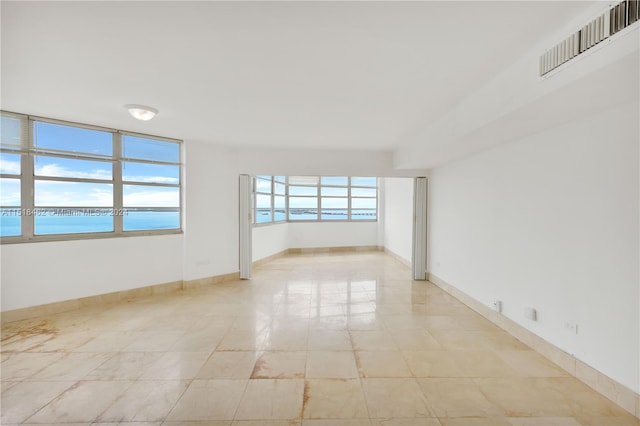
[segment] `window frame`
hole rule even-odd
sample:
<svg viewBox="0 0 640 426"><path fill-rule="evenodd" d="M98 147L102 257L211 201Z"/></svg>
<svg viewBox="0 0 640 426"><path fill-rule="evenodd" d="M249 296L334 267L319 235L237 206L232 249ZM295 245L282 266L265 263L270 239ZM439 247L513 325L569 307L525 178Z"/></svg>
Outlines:
<svg viewBox="0 0 640 426"><path fill-rule="evenodd" d="M299 177L317 178L317 184L303 184L292 183L289 176L285 176L285 184L286 220L277 222L271 221L257 223L255 218L257 217L257 194L267 195L265 192L258 192L256 183L258 176L265 177L265 175L256 175L254 178L254 221L253 226L259 227L282 223L308 223L327 222L331 223L344 222L377 222L379 213L379 178L372 176L367 177L376 180L375 186L352 185L352 176L323 175L303 176ZM291 206L290 208L290 197L317 199L317 219L302 219L298 220L290 218ZM347 219L322 219L322 198L331 199L345 199L347 202ZM371 219L353 219L352 212L352 198L361 199L375 199L376 203L376 208L364 208L355 210L367 210L375 212L375 218ZM291 186L295 187L314 188L316 195L292 195L290 190ZM330 195L322 195L322 188L337 188L346 189L346 195L342 196ZM375 196L352 196L352 188L356 188L371 189L375 190ZM325 184L322 183L323 178L331 178L334 177L343 177L347 179L347 183L344 185L333 184L329 183ZM271 176L272 214L273 218L275 208L273 200L274 194L275 176ZM336 208L328 207L324 210L346 210L342 208Z"/></svg>
<svg viewBox="0 0 640 426"><path fill-rule="evenodd" d="M115 129L87 124L30 115L1 110L0 114L4 117L16 118L21 122L21 144L19 149L0 144L0 152L20 155L21 173L19 177L21 188L21 203L19 207L2 207L9 209L18 209L21 220L21 236L0 236L0 244L60 241L180 234L184 234L184 165L183 158L184 146L182 140ZM178 207L156 207L160 210L174 211L178 209L179 217L178 228L137 230L125 231L123 227L124 217L114 212L126 212L127 208L123 204L123 185L135 185L173 187L178 188ZM86 183L104 183L112 185L112 206L105 207L49 206L35 206L35 181L81 182ZM111 156L106 155L38 148L35 146L34 131L37 122L111 133ZM107 231L49 234L35 234L35 210L48 208L63 209L112 209L113 231ZM111 164L112 175L110 180L89 178L42 176L35 176L35 160L37 156L50 158L54 157L105 162ZM124 157L121 152L125 135L178 144L178 163ZM179 183L169 184L145 182L123 181L122 174L122 164L132 162L179 166ZM15 175L0 174L1 177L15 178ZM27 211L32 214L20 214Z"/></svg>

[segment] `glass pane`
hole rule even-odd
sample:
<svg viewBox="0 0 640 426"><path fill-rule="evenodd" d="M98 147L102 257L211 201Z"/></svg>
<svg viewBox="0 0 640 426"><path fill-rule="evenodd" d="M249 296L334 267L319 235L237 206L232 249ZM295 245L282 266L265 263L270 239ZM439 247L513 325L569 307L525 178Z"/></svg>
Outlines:
<svg viewBox="0 0 640 426"><path fill-rule="evenodd" d="M318 208L318 199L314 197L289 197L289 208Z"/></svg>
<svg viewBox="0 0 640 426"><path fill-rule="evenodd" d="M180 207L180 195L179 188L175 187L164 187L137 185L123 185L123 203L124 207Z"/></svg>
<svg viewBox="0 0 640 426"><path fill-rule="evenodd" d="M262 179L256 179L256 192L271 193L271 180L267 181Z"/></svg>
<svg viewBox="0 0 640 426"><path fill-rule="evenodd" d="M283 209L277 209L279 210L274 210L274 221L278 222L282 221L286 221L286 211Z"/></svg>
<svg viewBox="0 0 640 426"><path fill-rule="evenodd" d="M265 208L270 209L271 207L271 196L269 195L257 194L256 197L256 207L259 208Z"/></svg>
<svg viewBox="0 0 640 426"><path fill-rule="evenodd" d="M289 220L293 221L302 220L317 220L318 214L317 209L295 209L289 208Z"/></svg>
<svg viewBox="0 0 640 426"><path fill-rule="evenodd" d="M289 184L298 185L317 185L319 181L319 177L317 176L289 176Z"/></svg>
<svg viewBox="0 0 640 426"><path fill-rule="evenodd" d="M3 237L13 236L17 236L21 235L21 217L20 212L22 211L18 208L4 208L0 210L0 236Z"/></svg>
<svg viewBox="0 0 640 426"><path fill-rule="evenodd" d="M347 186L348 184L348 177L342 177L330 176L328 177L325 176L321 177L321 184L324 185Z"/></svg>
<svg viewBox="0 0 640 426"><path fill-rule="evenodd" d="M79 152L97 155L112 156L112 134L108 132L87 129L76 127L40 122L34 122L34 143L36 148L41 149L48 149L75 152Z"/></svg>
<svg viewBox="0 0 640 426"><path fill-rule="evenodd" d="M269 181L271 181L272 177L270 176L263 175L259 175L255 177L258 179L261 179Z"/></svg>
<svg viewBox="0 0 640 426"><path fill-rule="evenodd" d="M283 196L274 196L274 208L278 208L282 209L285 208L286 204L285 203L285 197Z"/></svg>
<svg viewBox="0 0 640 426"><path fill-rule="evenodd" d="M376 199L374 198L352 198L352 208L357 209L376 208Z"/></svg>
<svg viewBox="0 0 640 426"><path fill-rule="evenodd" d="M51 209L35 209L35 235L42 235L78 233L107 232L113 232L113 211L110 209L99 209L81 208L77 209L61 208L55 208Z"/></svg>
<svg viewBox="0 0 640 426"><path fill-rule="evenodd" d="M303 195L316 196L317 194L317 187L311 187L293 186L289 186L289 195Z"/></svg>
<svg viewBox="0 0 640 426"><path fill-rule="evenodd" d="M274 180L277 182L284 183L286 183L286 177L284 176L274 176Z"/></svg>
<svg viewBox="0 0 640 426"><path fill-rule="evenodd" d="M142 209L129 209L123 217L123 228L125 231L148 230L173 229L180 229L180 213L178 209L168 211L164 210Z"/></svg>
<svg viewBox="0 0 640 426"><path fill-rule="evenodd" d="M56 206L79 207L109 207L113 206L113 185L100 183L70 182L35 180L35 206Z"/></svg>
<svg viewBox="0 0 640 426"><path fill-rule="evenodd" d="M376 197L377 193L377 192L376 188L360 188L352 187L351 192L351 196L355 196Z"/></svg>
<svg viewBox="0 0 640 426"><path fill-rule="evenodd" d="M321 214L321 219L324 220L348 220L348 210L345 209L341 210L337 210L327 209L323 208Z"/></svg>
<svg viewBox="0 0 640 426"><path fill-rule="evenodd" d="M23 120L19 118L6 116L0 116L0 145L11 148L20 149L21 147L22 126Z"/></svg>
<svg viewBox="0 0 640 426"><path fill-rule="evenodd" d="M331 208L348 209L348 199L346 198L327 198L323 197L322 199L322 203L321 205L323 209L327 208Z"/></svg>
<svg viewBox="0 0 640 426"><path fill-rule="evenodd" d="M34 172L36 176L59 177L110 180L112 179L112 162L93 161L43 156L36 156L34 160Z"/></svg>
<svg viewBox="0 0 640 426"><path fill-rule="evenodd" d="M11 174L20 175L21 171L21 156L18 154L14 154L0 153L0 174Z"/></svg>
<svg viewBox="0 0 640 426"><path fill-rule="evenodd" d="M346 197L348 194L348 188L322 187L321 188L321 194L324 196L342 196Z"/></svg>
<svg viewBox="0 0 640 426"><path fill-rule="evenodd" d="M131 162L124 162L122 165L122 173L124 181L156 183L173 184L180 184L180 166L176 165L164 165L143 163Z"/></svg>
<svg viewBox="0 0 640 426"><path fill-rule="evenodd" d="M158 161L180 163L180 144L178 143L159 140L128 135L124 135L122 139L123 147L122 146L123 157Z"/></svg>
<svg viewBox="0 0 640 426"><path fill-rule="evenodd" d="M268 209L256 209L256 223L265 223L270 222L272 221L271 216L271 210L270 208Z"/></svg>
<svg viewBox="0 0 640 426"><path fill-rule="evenodd" d="M274 193L284 195L286 190L286 186L284 184L276 183L274 185Z"/></svg>
<svg viewBox="0 0 640 426"><path fill-rule="evenodd" d="M0 178L0 205L5 206L21 206L21 183L20 179L4 178Z"/></svg>
<svg viewBox="0 0 640 426"><path fill-rule="evenodd" d="M373 187L377 186L377 178L375 177L352 177L351 180L351 185L356 186L362 186Z"/></svg>
<svg viewBox="0 0 640 426"><path fill-rule="evenodd" d="M376 220L377 218L376 210L368 210L364 209L366 210L352 210L352 220Z"/></svg>

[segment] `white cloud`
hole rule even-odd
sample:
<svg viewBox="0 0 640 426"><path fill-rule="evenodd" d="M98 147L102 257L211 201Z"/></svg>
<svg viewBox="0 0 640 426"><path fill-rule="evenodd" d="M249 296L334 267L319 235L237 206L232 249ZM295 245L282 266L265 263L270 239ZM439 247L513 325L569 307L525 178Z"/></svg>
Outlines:
<svg viewBox="0 0 640 426"><path fill-rule="evenodd" d="M20 172L20 162L18 161L14 161L3 159L0 163L0 169L2 173L9 174L19 174Z"/></svg>
<svg viewBox="0 0 640 426"><path fill-rule="evenodd" d="M134 182L154 183L177 184L179 183L179 179L177 178L162 176L124 176L122 180Z"/></svg>
<svg viewBox="0 0 640 426"><path fill-rule="evenodd" d="M55 163L40 166L36 166L35 171L36 175L54 177L70 177L90 179L95 179L110 180L112 177L111 171L100 169L88 171L71 170L67 168L63 167Z"/></svg>
<svg viewBox="0 0 640 426"><path fill-rule="evenodd" d="M150 190L143 190L123 195L123 206L128 207L179 207L180 203L178 191L173 191L169 192L165 191L149 189Z"/></svg>

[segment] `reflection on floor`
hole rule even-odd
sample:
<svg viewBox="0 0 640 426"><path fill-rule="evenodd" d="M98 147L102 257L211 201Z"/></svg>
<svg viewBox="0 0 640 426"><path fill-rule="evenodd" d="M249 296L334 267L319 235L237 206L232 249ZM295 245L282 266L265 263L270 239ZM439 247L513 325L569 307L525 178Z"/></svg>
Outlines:
<svg viewBox="0 0 640 426"><path fill-rule="evenodd" d="M245 425L545 425L639 425L639 421L428 282L412 282L407 268L385 254L375 252L319 255L289 255L258 268L254 280L238 282L8 324L3 327L2 368L2 423L90 424Z"/></svg>

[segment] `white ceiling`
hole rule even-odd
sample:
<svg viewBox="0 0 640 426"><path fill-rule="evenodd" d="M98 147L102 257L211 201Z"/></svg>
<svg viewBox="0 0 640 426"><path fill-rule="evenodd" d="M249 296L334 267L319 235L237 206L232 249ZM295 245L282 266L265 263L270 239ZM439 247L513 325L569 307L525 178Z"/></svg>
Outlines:
<svg viewBox="0 0 640 426"><path fill-rule="evenodd" d="M228 145L295 148L393 150L418 127L434 121L503 66L510 64L542 38L592 4L574 1L490 2L50 2L2 2L2 109L183 139ZM122 106L128 103L146 104L161 110L155 120L144 123L133 120Z"/></svg>

